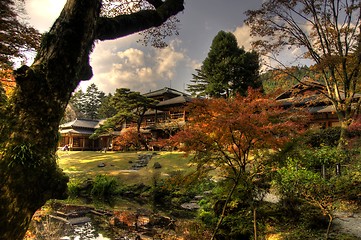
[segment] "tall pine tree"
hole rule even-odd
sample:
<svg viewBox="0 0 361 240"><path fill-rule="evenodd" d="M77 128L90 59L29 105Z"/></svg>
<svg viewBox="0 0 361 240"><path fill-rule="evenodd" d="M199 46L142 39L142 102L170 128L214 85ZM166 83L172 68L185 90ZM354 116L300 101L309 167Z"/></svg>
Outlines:
<svg viewBox="0 0 361 240"><path fill-rule="evenodd" d="M85 94L81 89L75 92L74 92L70 99L69 104L71 104L74 109L77 118L84 118L84 102Z"/></svg>
<svg viewBox="0 0 361 240"><path fill-rule="evenodd" d="M101 100L101 104L98 110L98 117L101 119L109 118L115 115L117 112L113 104L112 105L112 100L113 96L110 92L109 94L104 96Z"/></svg>
<svg viewBox="0 0 361 240"><path fill-rule="evenodd" d="M235 36L229 32L220 31L214 38L207 57L203 62L203 64L200 69L196 69L196 74L193 74L192 84L189 84L187 90L193 95L213 97L229 97L238 93L242 95L246 94L248 87L257 88L261 86L261 82L259 80L259 58L257 53L253 52L248 52L238 46Z"/></svg>
<svg viewBox="0 0 361 240"><path fill-rule="evenodd" d="M87 87L85 94L81 89L74 93L70 100L70 102L75 109L76 114L78 119L79 118L92 119L96 119L100 117L99 112L100 106L101 108L102 101L105 96L105 93L99 90L97 86L93 83Z"/></svg>
<svg viewBox="0 0 361 240"><path fill-rule="evenodd" d="M99 109L101 105L102 97L103 99L105 95L104 92L98 90L98 87L93 83L87 87L84 100L84 111L85 117L88 119L97 119L99 114Z"/></svg>

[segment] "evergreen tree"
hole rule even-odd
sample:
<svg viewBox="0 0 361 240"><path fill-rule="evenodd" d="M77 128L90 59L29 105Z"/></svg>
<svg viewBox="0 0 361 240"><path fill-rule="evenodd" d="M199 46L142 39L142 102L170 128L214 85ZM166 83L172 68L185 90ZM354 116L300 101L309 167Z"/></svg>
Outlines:
<svg viewBox="0 0 361 240"><path fill-rule="evenodd" d="M107 119L104 123L95 133L92 137L95 138L100 134L106 132L116 129L120 129L123 123L135 123L138 140L146 149L149 149L140 131L141 125L143 121L146 111L156 104L156 100L146 97L138 92L131 91L130 89L125 88L121 88L116 90L114 96L110 100L110 105L113 106L116 113L111 117Z"/></svg>
<svg viewBox="0 0 361 240"><path fill-rule="evenodd" d="M105 92L99 91L97 86L93 83L87 87L85 94L81 89L74 93L71 98L70 102L74 108L77 118L94 119L100 118L99 114L99 110L101 106L103 100L105 96Z"/></svg>
<svg viewBox="0 0 361 240"><path fill-rule="evenodd" d="M105 94L101 91L99 91L97 86L94 83L87 87L87 88L86 92L84 96L84 114L85 118L90 119L97 119L99 114L99 109L101 105L101 101Z"/></svg>
<svg viewBox="0 0 361 240"><path fill-rule="evenodd" d="M245 51L243 47L239 49L235 36L231 33L220 31L214 38L209 52L207 57L203 62L201 69L196 69L196 74L193 74L192 84L188 84L188 91L195 95L214 97L228 97L233 96L238 93L242 95L246 94L248 87L257 88L261 86L259 79L259 62L258 53Z"/></svg>
<svg viewBox="0 0 361 240"><path fill-rule="evenodd" d="M73 107L77 118L84 118L85 107L84 106L85 93L81 90L81 89L73 93L72 97L71 97L69 102Z"/></svg>
<svg viewBox="0 0 361 240"><path fill-rule="evenodd" d="M125 88L117 89L111 101L112 104L115 108L117 112L112 118L112 121L117 121L115 122L121 123L125 121L137 123L137 131L140 132L140 127L144 117L145 112L152 106L155 104L155 99L148 98L138 92L131 91Z"/></svg>
<svg viewBox="0 0 361 240"><path fill-rule="evenodd" d="M101 100L101 104L98 111L98 117L101 119L109 118L115 115L116 114L116 110L113 104L112 105L112 100L113 96L110 92L109 94L104 96Z"/></svg>

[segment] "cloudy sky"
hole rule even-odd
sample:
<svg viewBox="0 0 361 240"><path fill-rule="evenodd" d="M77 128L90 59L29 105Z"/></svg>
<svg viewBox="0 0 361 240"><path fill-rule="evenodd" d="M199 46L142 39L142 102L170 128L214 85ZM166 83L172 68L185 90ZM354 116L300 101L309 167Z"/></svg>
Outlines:
<svg viewBox="0 0 361 240"><path fill-rule="evenodd" d="M185 11L179 14L180 24L179 35L168 39L169 47L162 49L156 49L150 46L146 47L136 42L140 37L136 34L117 40L101 42L97 44L91 56L91 63L94 74L93 79L80 83L83 90L90 84L95 83L101 91L113 93L116 88L129 88L143 93L165 87L171 87L184 92L192 77L195 68L199 67L207 55L212 41L216 34L221 30L232 32L236 35L239 45L249 50L250 44L250 39L248 31L243 22L245 18L244 12L249 9L255 9L260 7L262 0L245 1L241 0L185 0ZM65 0L28 0L26 6L30 23L36 28L43 32L49 29L65 4Z"/></svg>

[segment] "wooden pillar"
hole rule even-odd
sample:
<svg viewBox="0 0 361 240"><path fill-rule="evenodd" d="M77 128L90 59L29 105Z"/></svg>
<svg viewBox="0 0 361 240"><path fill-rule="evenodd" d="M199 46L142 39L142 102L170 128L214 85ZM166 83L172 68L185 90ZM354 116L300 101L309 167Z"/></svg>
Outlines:
<svg viewBox="0 0 361 240"><path fill-rule="evenodd" d="M73 138L72 134L69 134L69 146L71 150L73 147Z"/></svg>
<svg viewBox="0 0 361 240"><path fill-rule="evenodd" d="M336 175L339 176L341 175L341 165L342 164L338 163L336 165Z"/></svg>
<svg viewBox="0 0 361 240"><path fill-rule="evenodd" d="M157 115L157 109L155 109L155 124L159 123L158 122Z"/></svg>

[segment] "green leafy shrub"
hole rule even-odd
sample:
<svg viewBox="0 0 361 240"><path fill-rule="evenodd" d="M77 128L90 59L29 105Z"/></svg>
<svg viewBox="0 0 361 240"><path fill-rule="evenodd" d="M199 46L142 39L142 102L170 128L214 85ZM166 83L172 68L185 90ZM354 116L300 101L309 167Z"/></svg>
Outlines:
<svg viewBox="0 0 361 240"><path fill-rule="evenodd" d="M355 169L348 171L347 171L342 175L336 179L335 184L335 189L337 189L337 191L342 193L343 199L344 200L348 201L352 201L358 204L359 205L361 205L361 170L359 167L355 167Z"/></svg>
<svg viewBox="0 0 361 240"><path fill-rule="evenodd" d="M334 127L332 128L328 128L324 129L314 130L307 132L304 136L304 142L305 144L315 148L322 146L330 146L332 147L337 146L339 138L340 138L340 128L338 127Z"/></svg>
<svg viewBox="0 0 361 240"><path fill-rule="evenodd" d="M253 223L252 212L247 209L245 209L240 211L235 214L231 214L226 216L222 224L218 233L217 234L217 239L233 240L244 239L252 239L253 233Z"/></svg>
<svg viewBox="0 0 361 240"><path fill-rule="evenodd" d="M118 184L115 178L104 175L97 175L94 180L92 189L91 190L91 195L93 198L102 199L107 199L115 195L116 195L117 191Z"/></svg>
<svg viewBox="0 0 361 240"><path fill-rule="evenodd" d="M218 216L216 216L214 209L214 204L212 199L208 197L205 197L205 198L199 201L200 210L199 208L198 213L197 219L198 218L206 226L210 228L215 226L217 222Z"/></svg>
<svg viewBox="0 0 361 240"><path fill-rule="evenodd" d="M81 182L76 179L69 181L68 184L68 194L70 198L75 198L79 196L81 189Z"/></svg>

